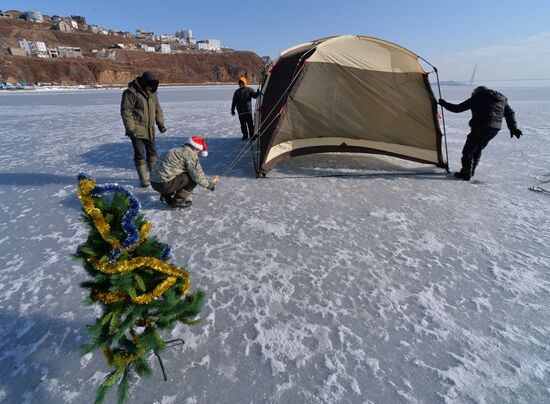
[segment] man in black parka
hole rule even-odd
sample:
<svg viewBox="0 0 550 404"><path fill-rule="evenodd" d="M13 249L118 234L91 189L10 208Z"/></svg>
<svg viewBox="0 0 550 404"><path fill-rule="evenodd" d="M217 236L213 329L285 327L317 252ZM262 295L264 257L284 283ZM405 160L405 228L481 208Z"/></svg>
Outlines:
<svg viewBox="0 0 550 404"><path fill-rule="evenodd" d="M235 116L235 107L236 107L239 117L242 135L242 140L246 140L254 135L254 126L253 121L251 99L256 98L260 95L259 88L256 92L251 88L246 86L247 82L246 78L243 76L238 79L239 88L234 93L231 109L231 114Z"/></svg>
<svg viewBox="0 0 550 404"><path fill-rule="evenodd" d="M502 119L505 118L507 125L512 137L520 138L523 134L517 127L514 111L509 105L505 96L497 91L481 86L474 89L471 97L460 104L455 104L449 103L442 99L439 99L439 104L449 111L457 113L471 109L472 113L472 118L469 122L471 130L467 137L462 153L462 169L455 173L455 177L468 181L474 174L483 150L487 145L497 134L502 126Z"/></svg>

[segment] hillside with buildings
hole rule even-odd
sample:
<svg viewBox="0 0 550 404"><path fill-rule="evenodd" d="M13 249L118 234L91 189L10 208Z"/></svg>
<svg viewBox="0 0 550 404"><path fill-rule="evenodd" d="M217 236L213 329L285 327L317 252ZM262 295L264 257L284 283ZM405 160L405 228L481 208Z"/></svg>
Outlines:
<svg viewBox="0 0 550 404"><path fill-rule="evenodd" d="M219 39L196 40L190 29L180 30L173 34L158 34L137 29L135 33L107 29L94 24L88 24L85 17L79 16L62 17L58 16L47 16L37 12L2 11L0 16L0 80L9 86L18 83L77 85L114 85L125 84L147 69L156 72L162 83L169 84L235 82L240 75L245 75L253 82L258 81L265 62L256 53L223 48Z"/></svg>

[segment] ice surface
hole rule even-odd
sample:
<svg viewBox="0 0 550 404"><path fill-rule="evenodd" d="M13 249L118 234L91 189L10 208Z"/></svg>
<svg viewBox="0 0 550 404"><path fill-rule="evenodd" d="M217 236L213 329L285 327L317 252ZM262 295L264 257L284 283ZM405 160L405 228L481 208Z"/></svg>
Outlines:
<svg viewBox="0 0 550 404"><path fill-rule="evenodd" d="M0 359L0 401L11 403L92 402L97 386L109 370L100 352L80 357L79 346L86 341L85 325L93 322L98 310L80 306L85 294L77 285L86 278L82 267L69 256L87 235L76 198L76 174L83 170L101 182L118 182L134 191L160 239L173 245L174 263L189 268L193 287L204 287L209 295L202 326L194 328L179 326L165 337L186 339L185 346L168 349L163 358L170 381L164 384L157 361L153 378L141 380L131 394L132 402L154 403L333 403L462 402L527 403L549 402L550 392L550 197L526 190L550 179L550 89L505 89L525 136L518 141L503 130L486 149L476 175L484 184L463 183L435 168L379 156L335 155L306 156L283 162L265 179L255 180L250 155L222 180L214 193L197 188L191 210L173 211L158 203L158 195L150 189L137 188L129 140L125 138L119 114L120 90L0 93ZM159 93L169 131L157 138L160 151L182 144L192 134L207 136L210 155L202 164L209 175L220 174L242 146L237 120L229 114L233 87L162 88ZM451 168L457 169L470 115L445 113ZM469 88L443 88L443 97L456 102L467 98ZM332 174L350 174L343 177L319 177Z"/></svg>

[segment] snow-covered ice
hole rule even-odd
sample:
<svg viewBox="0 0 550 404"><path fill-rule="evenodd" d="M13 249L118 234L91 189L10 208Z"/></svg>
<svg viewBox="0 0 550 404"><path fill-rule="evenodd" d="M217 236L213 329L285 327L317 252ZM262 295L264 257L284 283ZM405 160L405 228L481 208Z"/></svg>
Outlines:
<svg viewBox="0 0 550 404"><path fill-rule="evenodd" d="M93 322L98 310L80 306L86 293L78 287L86 272L69 256L87 235L76 196L76 174L82 170L102 182L117 182L131 189L142 203L144 213L154 224L153 232L173 246L173 263L190 268L192 286L206 289L208 296L201 327L177 327L166 338L184 337L186 345L169 349L163 357L170 381L164 384L157 362L153 378L142 380L132 391L131 402L150 403L349 403L465 403L537 403L550 402L550 197L527 190L530 185L550 187L550 89L501 89L509 98L525 137L511 140L505 128L486 149L476 175L484 184L461 183L437 168L373 155L326 155L306 156L283 162L265 179L255 179L250 155L221 181L214 193L197 188L191 210L173 211L160 204L154 190L137 188L129 140L124 137L119 112L121 90L0 93L0 370L0 401L11 403L92 403L96 388L109 370L100 352L80 357L79 346L87 340L85 325ZM169 131L157 138L160 151L182 144L192 134L207 136L210 156L202 161L208 175L220 174L242 146L237 119L229 115L233 87L162 88L159 93ZM469 114L445 113L451 169L457 169L466 133ZM443 97L452 102L463 101L471 88L443 88Z"/></svg>

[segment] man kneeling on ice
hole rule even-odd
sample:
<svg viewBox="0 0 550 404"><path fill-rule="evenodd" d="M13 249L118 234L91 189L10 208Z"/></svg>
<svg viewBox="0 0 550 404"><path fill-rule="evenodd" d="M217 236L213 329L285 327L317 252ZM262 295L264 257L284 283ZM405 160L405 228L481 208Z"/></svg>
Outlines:
<svg viewBox="0 0 550 404"><path fill-rule="evenodd" d="M171 149L164 153L154 167L151 173L150 179L152 188L161 194L161 201L166 203L173 208L185 208L189 207L193 204L189 198L193 190L197 184L212 191L215 189L215 183L207 178L204 173L198 158L199 151L204 158L208 155L206 142L204 138L197 136L192 136L184 146Z"/></svg>

